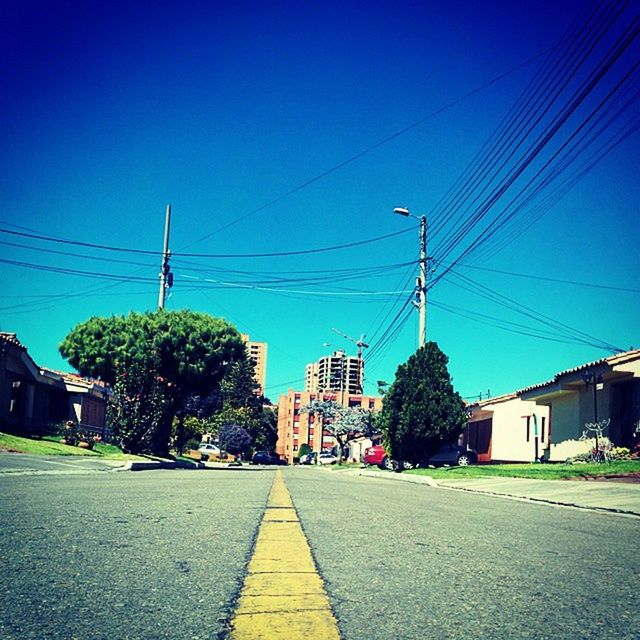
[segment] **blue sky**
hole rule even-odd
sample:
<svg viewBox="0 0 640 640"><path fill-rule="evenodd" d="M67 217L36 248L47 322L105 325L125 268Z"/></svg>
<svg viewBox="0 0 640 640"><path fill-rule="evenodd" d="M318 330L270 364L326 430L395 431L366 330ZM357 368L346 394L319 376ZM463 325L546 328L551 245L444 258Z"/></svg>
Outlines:
<svg viewBox="0 0 640 640"><path fill-rule="evenodd" d="M639 56L637 40L630 43L525 171L448 253L457 220L466 221L479 211L480 194L471 209L455 205L462 189L457 181L485 144L520 96L559 55L558 49L496 80L557 44L573 26L583 24L593 6L580 2L453 2L307 3L161 3L143 4L44 2L4 3L0 23L4 98L0 105L0 191L4 207L0 219L1 330L16 332L39 365L69 369L56 350L69 329L88 318L156 307L159 255L106 251L13 235L9 231L160 253L166 203L173 208L171 243L175 284L166 308L188 308L225 317L253 339L269 343L267 393L274 401L281 392L300 386L305 364L337 348L356 349L332 329L371 341L366 390L374 393L377 380L392 381L396 369L417 347L417 312L410 315L389 341L379 341L410 294L419 244L413 221L391 214L401 205L428 217L433 265L426 334L448 354L455 387L464 396L505 393L550 378L556 371L608 355L601 342L623 349L639 345L638 223L640 135L630 132L568 190L560 194L545 186L495 237L448 269L519 192L533 195L536 171L581 129L594 106L626 77L619 117L604 121L593 151L638 119L638 74L626 76ZM504 149L475 191L502 184L524 150L583 85L639 9L634 3L611 25L559 97L512 157ZM179 255L284 253L349 244L407 230L403 234L346 249L291 256L216 258ZM493 291L527 307L524 315L487 298ZM592 156L586 153L561 165L568 180ZM367 149L364 155L321 177L324 173ZM564 329L548 327L549 319L563 323Z"/></svg>

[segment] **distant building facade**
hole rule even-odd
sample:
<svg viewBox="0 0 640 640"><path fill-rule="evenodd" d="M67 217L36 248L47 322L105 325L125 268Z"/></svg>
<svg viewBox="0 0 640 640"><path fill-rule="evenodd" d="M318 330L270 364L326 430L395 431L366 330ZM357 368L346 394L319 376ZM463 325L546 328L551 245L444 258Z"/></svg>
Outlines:
<svg viewBox="0 0 640 640"><path fill-rule="evenodd" d="M267 351L268 347L267 342L255 342L250 340L248 334L242 334L242 338L246 345L249 358L253 365L254 369L254 379L258 385L256 393L260 396L264 395L266 384Z"/></svg>
<svg viewBox="0 0 640 640"><path fill-rule="evenodd" d="M347 356L344 351L339 350L328 356L324 356L317 361L306 366L305 379L305 391L311 393L339 392L352 395L361 394L363 390L364 370L364 360L359 357Z"/></svg>
<svg viewBox="0 0 640 640"><path fill-rule="evenodd" d="M382 408L382 398L378 396L367 396L359 394L344 394L329 392L320 392L298 391L289 390L287 394L280 397L278 405L278 439L276 447L276 453L290 464L299 457L300 446L307 444L311 450L316 452L329 451L336 445L336 441L329 431L323 428L321 420L302 410L313 400L333 400L345 407L357 407L376 412Z"/></svg>

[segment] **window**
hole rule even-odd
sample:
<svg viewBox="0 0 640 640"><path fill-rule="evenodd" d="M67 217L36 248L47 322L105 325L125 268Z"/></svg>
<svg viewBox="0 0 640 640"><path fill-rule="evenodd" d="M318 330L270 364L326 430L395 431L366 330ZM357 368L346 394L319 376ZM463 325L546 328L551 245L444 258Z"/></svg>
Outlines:
<svg viewBox="0 0 640 640"><path fill-rule="evenodd" d="M293 446L293 451L298 451L298 446L299 445L295 444Z"/></svg>
<svg viewBox="0 0 640 640"><path fill-rule="evenodd" d="M543 416L541 419L541 441L543 444L545 440L546 422L546 417Z"/></svg>
<svg viewBox="0 0 640 640"><path fill-rule="evenodd" d="M529 442L530 440L530 422L531 418L530 416L526 416L526 441Z"/></svg>

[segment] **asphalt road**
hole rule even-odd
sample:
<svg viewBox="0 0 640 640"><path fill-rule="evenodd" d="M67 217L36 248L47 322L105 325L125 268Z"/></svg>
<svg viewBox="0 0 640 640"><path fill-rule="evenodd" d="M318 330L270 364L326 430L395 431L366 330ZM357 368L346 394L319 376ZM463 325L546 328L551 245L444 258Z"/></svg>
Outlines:
<svg viewBox="0 0 640 640"><path fill-rule="evenodd" d="M230 471L166 471L93 473L61 475L0 475L0 639L130 640L215 638L224 627L229 605L240 588L255 533L263 513L274 472L242 473Z"/></svg>
<svg viewBox="0 0 640 640"><path fill-rule="evenodd" d="M291 468L284 476L323 577L344 638L356 640L423 639L547 639L637 639L640 631L640 562L637 547L640 526L636 518L546 506L393 481L345 476L340 473Z"/></svg>
<svg viewBox="0 0 640 640"><path fill-rule="evenodd" d="M546 506L308 468L286 468L283 473L326 586L344 640L475 639L636 639L640 628L639 561L636 547L640 525L634 518ZM202 471L94 472L44 475L0 474L0 639L205 639L223 635L243 578L275 471Z"/></svg>

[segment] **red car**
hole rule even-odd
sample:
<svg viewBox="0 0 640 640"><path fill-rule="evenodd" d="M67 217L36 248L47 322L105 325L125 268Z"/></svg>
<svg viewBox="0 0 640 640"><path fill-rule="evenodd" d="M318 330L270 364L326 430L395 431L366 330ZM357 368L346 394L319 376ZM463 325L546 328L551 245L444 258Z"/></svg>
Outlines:
<svg viewBox="0 0 640 640"><path fill-rule="evenodd" d="M367 465L376 465L382 469L392 469L392 462L382 445L374 445L364 450L363 462Z"/></svg>

